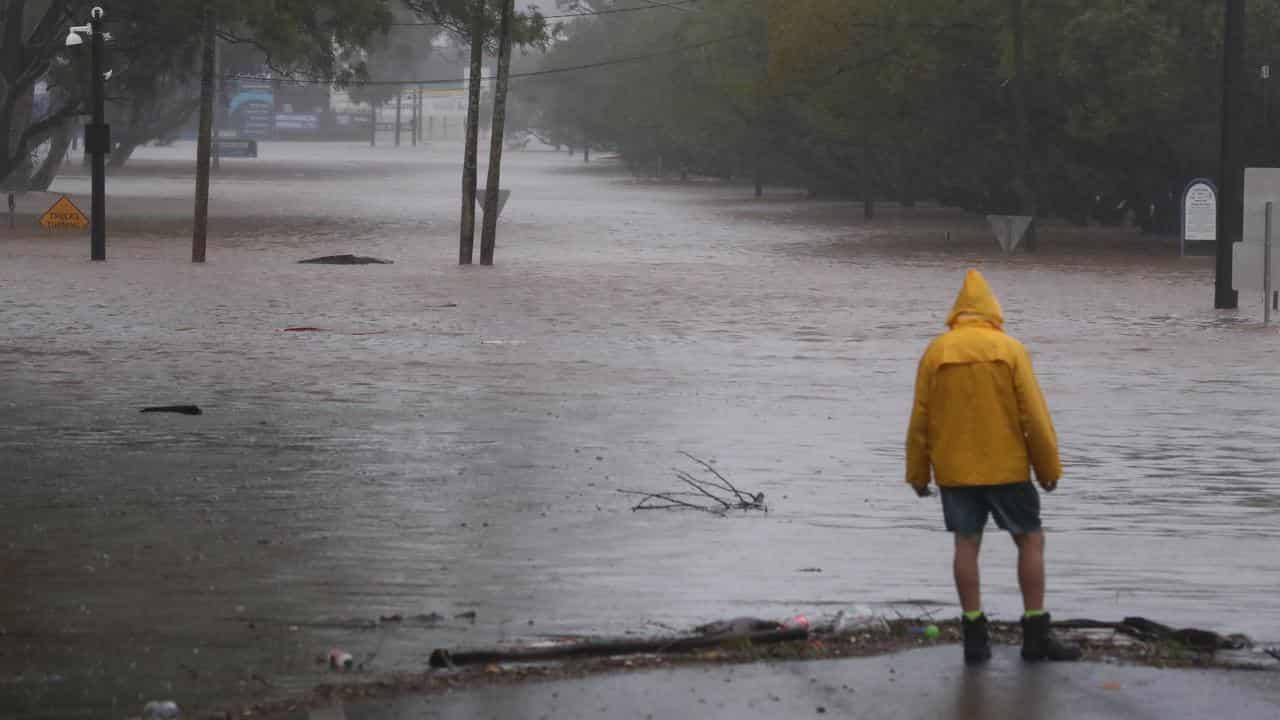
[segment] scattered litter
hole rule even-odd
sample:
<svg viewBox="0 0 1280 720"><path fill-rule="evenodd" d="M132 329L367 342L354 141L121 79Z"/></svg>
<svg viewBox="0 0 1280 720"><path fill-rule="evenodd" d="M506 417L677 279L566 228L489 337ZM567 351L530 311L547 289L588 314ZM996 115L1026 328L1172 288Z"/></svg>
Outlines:
<svg viewBox="0 0 1280 720"><path fill-rule="evenodd" d="M445 619L443 615L435 612L424 614L420 614L413 617L413 620L427 624L436 624L443 621Z"/></svg>
<svg viewBox="0 0 1280 720"><path fill-rule="evenodd" d="M141 409L140 413L172 413L190 415L202 415L202 409L195 405L172 405L170 406L159 406L145 407Z"/></svg>
<svg viewBox="0 0 1280 720"><path fill-rule="evenodd" d="M473 610L454 615L454 619L468 620L473 623L477 620L477 612Z"/></svg>
<svg viewBox="0 0 1280 720"><path fill-rule="evenodd" d="M802 568L796 571L798 572L803 573L821 573L823 572L822 568L814 567L810 567L806 568Z"/></svg>
<svg viewBox="0 0 1280 720"><path fill-rule="evenodd" d="M144 706L142 716L143 720L160 720L181 718L181 713L179 707L174 701L168 700L166 701L153 701L149 702Z"/></svg>
<svg viewBox="0 0 1280 720"><path fill-rule="evenodd" d="M751 617L738 617L727 620L718 621L695 627L694 632L703 635L715 635L740 634L756 632L775 631L783 628L784 624L774 621Z"/></svg>
<svg viewBox="0 0 1280 720"><path fill-rule="evenodd" d="M1223 636L1211 631L1194 628L1175 629L1169 626L1138 616L1124 618L1120 623L1080 619L1053 623L1055 627L1063 629L1081 629L1088 630L1107 629L1126 634L1145 642L1174 642L1189 650L1204 653L1213 653L1219 650L1239 650L1251 647L1252 643L1248 637L1236 634Z"/></svg>
<svg viewBox="0 0 1280 720"><path fill-rule="evenodd" d="M313 326L294 326L292 327L288 327L281 329L281 332L323 332L325 329Z"/></svg>
<svg viewBox="0 0 1280 720"><path fill-rule="evenodd" d="M297 262L303 264L357 265L372 264L393 264L393 261L364 256L359 256L352 254L339 254L306 259Z"/></svg>
<svg viewBox="0 0 1280 720"><path fill-rule="evenodd" d="M798 628L806 630L810 629L810 623L806 616L802 614L795 616L791 619L782 623L781 626L784 628Z"/></svg>
<svg viewBox="0 0 1280 720"><path fill-rule="evenodd" d="M863 631L870 631L883 632L889 629L887 620L874 614L870 607L859 605L846 610L840 610L835 615L820 623L819 627L824 628L833 635L841 636Z"/></svg>
<svg viewBox="0 0 1280 720"><path fill-rule="evenodd" d="M425 309L439 309L454 308L458 307L458 303L454 303L445 303L433 305L429 305L425 306Z"/></svg>
<svg viewBox="0 0 1280 720"><path fill-rule="evenodd" d="M398 623L402 622L403 618L400 614L394 614L387 616L380 616L379 621L383 623Z"/></svg>
<svg viewBox="0 0 1280 720"><path fill-rule="evenodd" d="M1104 682L1101 687L1106 690L1118 690L1122 689L1121 683L1113 682Z"/></svg>
<svg viewBox="0 0 1280 720"><path fill-rule="evenodd" d="M340 649L330 649L328 658L329 660L329 665L331 669L348 671L353 668L354 660L352 655Z"/></svg>

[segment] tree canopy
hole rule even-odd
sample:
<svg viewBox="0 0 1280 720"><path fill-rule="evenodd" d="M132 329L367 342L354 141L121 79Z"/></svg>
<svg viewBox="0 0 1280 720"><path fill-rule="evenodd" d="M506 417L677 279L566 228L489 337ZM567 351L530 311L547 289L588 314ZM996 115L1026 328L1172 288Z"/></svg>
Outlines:
<svg viewBox="0 0 1280 720"><path fill-rule="evenodd" d="M822 193L901 200L936 199L979 211L1014 211L1020 204L1019 175L1038 190L1040 212L1073 219L1113 221L1130 209L1147 230L1173 230L1176 200L1189 177L1215 175L1221 76L1222 7L1189 0L1069 0L1045 4L1012 0L706 0L643 12L602 12L635 4L582 0L573 6L597 13L565 23L539 68L552 73L524 81L518 88L528 128L555 142L583 142L620 153L633 166L729 177L759 172L770 182L800 185ZM1276 125L1265 85L1254 73L1247 97L1247 139L1254 164L1276 162ZM1250 2L1250 37L1271 38L1280 30L1280 5ZM1016 28L1024 40L1022 64L1028 158L1023 174L1016 101ZM1266 44L1250 42L1250 68L1266 63ZM561 72L555 70L593 64L595 69Z"/></svg>

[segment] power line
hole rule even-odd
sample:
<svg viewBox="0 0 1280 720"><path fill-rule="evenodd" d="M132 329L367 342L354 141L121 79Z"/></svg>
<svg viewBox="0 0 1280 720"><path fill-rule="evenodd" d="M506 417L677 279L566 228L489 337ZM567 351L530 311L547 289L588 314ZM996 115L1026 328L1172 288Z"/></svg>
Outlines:
<svg viewBox="0 0 1280 720"><path fill-rule="evenodd" d="M672 2L658 2L654 0L654 3L641 6L618 8L553 15L542 15L543 19L549 20L578 18L627 13L666 8L670 8L688 11L685 6L694 4L700 0L676 0ZM392 23L391 27L447 27L445 23L423 22L407 22L403 23ZM645 3L651 0L640 0Z"/></svg>
<svg viewBox="0 0 1280 720"><path fill-rule="evenodd" d="M739 34L663 51L612 59L591 63L510 74L510 79L537 77L572 72L641 61L690 51L713 45L749 37L745 34ZM384 86L393 85L414 86L466 83L467 78L451 78L449 79L403 80L380 80L348 81L346 85L363 86ZM335 84L332 80L309 78L274 78L269 76L245 74L232 74L225 76L230 79L268 81L277 81L283 83L302 85ZM482 76L481 80L495 80L496 76Z"/></svg>

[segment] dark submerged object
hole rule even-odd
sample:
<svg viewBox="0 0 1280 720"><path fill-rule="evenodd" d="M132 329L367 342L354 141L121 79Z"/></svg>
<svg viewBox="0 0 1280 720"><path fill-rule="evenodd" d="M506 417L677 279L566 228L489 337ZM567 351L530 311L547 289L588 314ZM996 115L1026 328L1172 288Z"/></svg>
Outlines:
<svg viewBox="0 0 1280 720"><path fill-rule="evenodd" d="M190 415L202 415L202 409L195 405L172 405L170 406L157 406L142 408L141 413L172 413Z"/></svg>
<svg viewBox="0 0 1280 720"><path fill-rule="evenodd" d="M343 265L386 264L393 264L393 261L364 256L359 256L352 254L341 254L335 255L323 256L299 261L300 264L320 264Z"/></svg>

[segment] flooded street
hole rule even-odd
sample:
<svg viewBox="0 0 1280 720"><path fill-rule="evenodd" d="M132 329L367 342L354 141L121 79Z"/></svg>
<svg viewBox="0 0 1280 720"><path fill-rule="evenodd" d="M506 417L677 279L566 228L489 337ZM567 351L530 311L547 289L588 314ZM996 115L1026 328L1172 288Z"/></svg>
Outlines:
<svg viewBox="0 0 1280 720"><path fill-rule="evenodd" d="M936 498L920 501L903 483L902 449L918 357L942 325L966 268L980 267L1002 301L1009 331L1029 345L1058 428L1066 473L1059 491L1046 498L1050 607L1056 616L1113 619L1132 615L1280 640L1278 333L1260 326L1261 304L1245 297L1239 315L1213 311L1211 263L1129 235L1048 231L1040 256L999 257L982 219L937 209L887 210L868 224L857 206L780 194L752 201L749 188L637 181L617 167L550 153L510 153L502 176L510 189L493 268L456 266L460 147L399 148L273 142L258 160L227 160L214 180L208 265L190 264L191 144L143 150L109 182L108 263L89 263L87 236L0 230L0 462L5 480L0 512L0 706L27 716L125 717L141 700L168 697L195 704L275 694L333 679L315 657L340 644L375 672L424 668L432 648L561 634L652 632L738 615L780 616L867 604L918 615L917 602L954 612L950 546ZM618 489L674 490L681 449L709 460L740 487L766 493L767 516L634 511ZM1005 620L1020 612L1011 543L991 532L984 558L986 607ZM395 260L393 266L298 265L297 260L345 251ZM70 173L54 184L87 210L88 177ZM199 404L201 417L138 413L143 405Z"/></svg>

